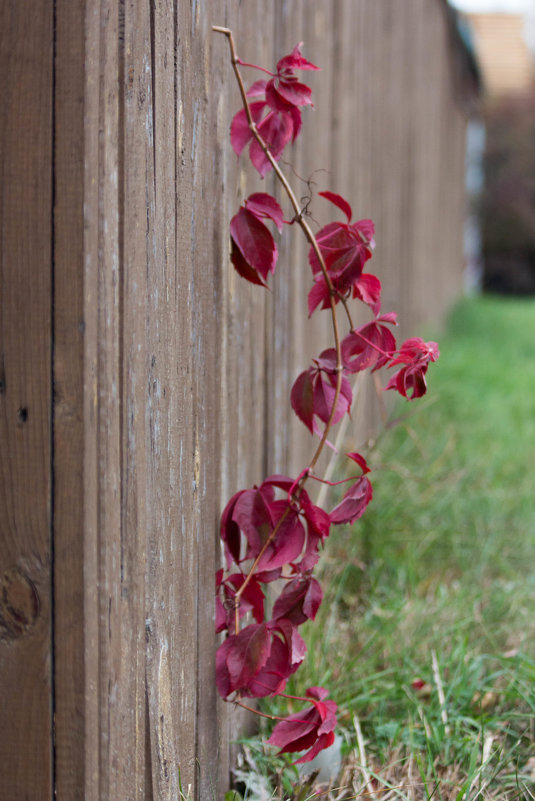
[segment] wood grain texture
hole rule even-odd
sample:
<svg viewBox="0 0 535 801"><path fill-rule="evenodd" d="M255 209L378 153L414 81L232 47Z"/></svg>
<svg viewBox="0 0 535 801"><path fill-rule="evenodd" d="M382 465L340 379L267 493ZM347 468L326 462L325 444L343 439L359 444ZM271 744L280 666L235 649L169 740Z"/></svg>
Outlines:
<svg viewBox="0 0 535 801"><path fill-rule="evenodd" d="M263 181L231 151L227 130L240 102L223 37L211 33L212 23L232 27L241 57L270 67L302 39L305 55L323 69L309 75L316 109L305 109L303 135L291 152L290 181L306 205L311 192L328 188L348 196L356 219L372 216L378 229L374 267L384 284L384 309L399 311L403 334L440 319L461 288L465 96L459 101L459 65L442 0L274 0L268 10L263 0L58 0L31 4L22 0L0 11L1 60L7 77L0 132L2 148L2 250L0 344L0 496L4 513L0 520L0 652L3 755L2 799L51 798L54 780L57 801L174 800L181 785L200 801L217 798L228 783L236 737L250 722L215 696L213 575L222 558L217 534L220 511L232 493L261 481L268 472L296 472L312 453L314 442L292 413L288 400L294 378L331 340L328 312L307 319L308 248L296 226L285 226L272 293L243 283L229 265L228 223L242 201L253 191L275 192L291 214L271 175ZM370 437L379 420L377 393L371 386L359 389L358 405L343 444L354 448ZM310 207L312 225L337 218L337 212L317 197ZM52 704L55 717L55 752L51 746Z"/></svg>
<svg viewBox="0 0 535 801"><path fill-rule="evenodd" d="M84 744L85 720L84 678L84 642L91 629L91 618L84 619L84 576L90 564L84 565L84 436L84 394L83 353L85 333L84 294L84 228L83 211L84 189L84 9L81 0L65 0L56 4L54 164L55 197L54 218L53 378L54 384L53 422L54 474L54 587L55 717L56 723L55 778L58 797L83 800L86 796L84 787L86 768Z"/></svg>
<svg viewBox="0 0 535 801"><path fill-rule="evenodd" d="M0 12L0 62L3 79L2 104L0 112L0 202L1 232L0 257L0 699L0 750L3 756L0 777L0 797L6 801L18 801L23 798L50 799L52 792L52 691L50 631L51 625L51 549L50 545L51 487L51 338L52 188L53 16L51 3L22 2L14 4L3 3Z"/></svg>

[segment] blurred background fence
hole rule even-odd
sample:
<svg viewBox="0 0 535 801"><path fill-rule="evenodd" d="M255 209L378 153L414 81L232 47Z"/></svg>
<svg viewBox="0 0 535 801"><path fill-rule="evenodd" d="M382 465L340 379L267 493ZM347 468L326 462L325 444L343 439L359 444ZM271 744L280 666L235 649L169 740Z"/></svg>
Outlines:
<svg viewBox="0 0 535 801"><path fill-rule="evenodd" d="M378 232L373 268L384 284L384 311L397 310L405 333L439 327L445 311L463 288L464 134L476 84L473 66L443 0L190 0L19 0L0 9L0 54L4 86L0 133L2 234L0 349L0 480L3 509L0 518L0 737L2 741L1 799L178 799L180 781L203 801L227 781L230 743L242 723L215 696L212 576L219 563L218 517L228 495L272 472L296 471L312 446L289 411L289 388L308 358L330 344L327 319L307 320L306 295L311 281L304 244L292 228L285 231L272 293L242 284L229 266L228 222L244 196L263 185L237 162L228 140L229 122L239 103L224 38L211 33L211 24L232 26L241 57L269 67L303 39L305 56L323 69L312 77L315 107L307 117L288 172L298 195L329 188L349 198L356 218L373 217ZM363 388L350 437L357 443L370 434L376 418L374 389ZM325 220L326 202L313 200L312 214Z"/></svg>

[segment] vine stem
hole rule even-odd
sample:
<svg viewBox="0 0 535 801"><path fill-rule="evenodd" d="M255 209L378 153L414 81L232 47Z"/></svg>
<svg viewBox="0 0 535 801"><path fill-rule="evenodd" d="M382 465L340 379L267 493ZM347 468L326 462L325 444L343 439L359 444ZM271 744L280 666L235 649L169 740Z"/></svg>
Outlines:
<svg viewBox="0 0 535 801"><path fill-rule="evenodd" d="M259 711L259 710L247 705L240 701L236 700L235 699L234 703L244 709L257 715L264 717L268 719L273 720L285 721L286 719L277 715L273 715Z"/></svg>
<svg viewBox="0 0 535 801"><path fill-rule="evenodd" d="M335 297L338 294L333 285L329 276L324 259L314 233L304 218L299 202L288 181L271 152L268 145L259 132L253 118L242 77L239 68L242 63L238 57L231 29L219 26L213 26L212 31L226 35L229 45L232 65L239 89L249 128L253 136L269 161L295 212L295 220L300 227L313 250L317 259L330 294L331 312L337 362L336 366L337 380L331 412L319 443L304 474L297 493L302 489L318 461L324 447L333 422L342 386L343 370L340 339ZM244 582L236 593L235 632L239 632L239 608L240 598L252 577L262 557L289 514L290 507L288 507L267 539L252 565Z"/></svg>

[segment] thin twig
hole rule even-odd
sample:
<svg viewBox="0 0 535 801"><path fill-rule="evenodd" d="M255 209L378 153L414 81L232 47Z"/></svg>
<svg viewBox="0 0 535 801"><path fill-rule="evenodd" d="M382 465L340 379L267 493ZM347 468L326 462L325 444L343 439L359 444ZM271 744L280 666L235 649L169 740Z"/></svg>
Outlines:
<svg viewBox="0 0 535 801"><path fill-rule="evenodd" d="M439 670L439 667L436 653L433 649L432 654L432 665L433 675L437 690L441 711L441 718L444 725L445 735L450 736L450 729L447 712L445 696Z"/></svg>
<svg viewBox="0 0 535 801"><path fill-rule="evenodd" d="M364 777L365 785L368 789L369 795L372 799L375 799L374 790L370 775L367 768L367 763L363 737L359 719L356 713L353 717L353 722L356 732L358 749L359 753L360 767Z"/></svg>

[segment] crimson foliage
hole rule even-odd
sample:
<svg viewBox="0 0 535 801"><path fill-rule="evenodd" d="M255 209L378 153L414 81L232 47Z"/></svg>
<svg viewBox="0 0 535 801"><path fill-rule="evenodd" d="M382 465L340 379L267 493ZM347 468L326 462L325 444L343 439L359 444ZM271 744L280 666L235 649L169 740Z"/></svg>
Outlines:
<svg viewBox="0 0 535 801"><path fill-rule="evenodd" d="M323 598L321 587L312 572L333 525L354 523L365 511L373 496L367 462L359 452L346 455L358 468L340 502L329 512L314 504L305 488L332 427L351 411L352 399L351 375L369 369L399 367L386 386L411 400L425 393L428 363L438 358L437 344L413 338L398 346L391 328L397 324L395 312L381 313L381 285L378 278L365 270L375 247L373 222L367 218L351 223L353 214L349 202L331 190L318 193L346 218L324 225L314 237L277 163L288 145L295 140L301 129L302 108L311 105L311 89L297 78L297 71L318 69L301 55L300 44L279 61L269 80L257 80L245 93L230 31L218 29L229 37L234 66L245 106L232 118L230 143L238 156L249 146L249 159L262 177L273 168L287 192L297 222L301 225L310 245L308 257L313 281L308 297L309 313L328 308L332 315L335 345L322 351L294 381L290 398L294 413L320 442L308 466L296 478L273 474L258 485L239 491L229 500L221 516L220 535L224 545L226 568L218 571L216 579L216 630L226 635L217 652L217 688L223 699L242 704L242 699L283 695L287 681L305 658L306 646L297 628L316 615ZM232 264L241 276L252 283L265 286L277 263L278 251L269 223L281 231L285 219L279 203L267 193L257 192L247 198L230 223ZM333 744L337 704L326 699L326 689L312 686L303 698L290 698L307 704L304 710L279 720L268 742L289 753L305 752L297 761L310 761L320 750ZM355 328L347 305L350 300L358 300L370 309L372 320ZM338 333L337 306L344 305L350 329L342 339ZM265 602L266 585L280 588L269 616Z"/></svg>

